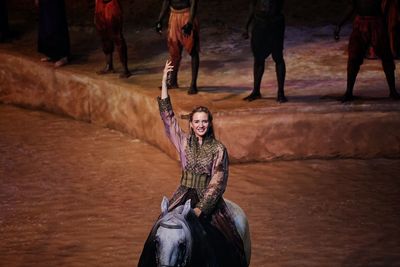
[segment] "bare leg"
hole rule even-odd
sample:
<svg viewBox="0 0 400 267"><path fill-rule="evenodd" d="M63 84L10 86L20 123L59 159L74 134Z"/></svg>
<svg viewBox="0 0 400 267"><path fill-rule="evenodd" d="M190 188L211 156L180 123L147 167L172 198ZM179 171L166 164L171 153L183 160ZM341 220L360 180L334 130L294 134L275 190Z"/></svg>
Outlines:
<svg viewBox="0 0 400 267"><path fill-rule="evenodd" d="M106 54L105 53L106 63L105 67L101 70L97 71L97 74L101 75L111 73L115 73L113 66L113 58L112 53L108 53L110 54Z"/></svg>
<svg viewBox="0 0 400 267"><path fill-rule="evenodd" d="M286 65L284 59L283 61L283 57L278 58L280 59L275 60L276 64L275 63L276 78L278 82L278 92L276 100L277 102L282 103L287 102L287 98L285 96L285 92L284 88L285 84L286 68Z"/></svg>
<svg viewBox="0 0 400 267"><path fill-rule="evenodd" d="M400 99L400 96L397 91L395 87L395 75L393 66L394 65L387 62L382 61L382 64L386 78L389 88L390 92L389 97L393 99L398 100Z"/></svg>
<svg viewBox="0 0 400 267"><path fill-rule="evenodd" d="M346 91L341 100L343 102L349 102L354 100L353 91L354 85L361 65L353 61L349 61L348 63L347 72L347 84Z"/></svg>
<svg viewBox="0 0 400 267"><path fill-rule="evenodd" d="M118 39L117 38L118 41L116 42L120 60L121 63L123 68L123 72L118 76L121 78L127 78L131 76L131 73L128 68L128 64L127 47L125 40L121 33Z"/></svg>
<svg viewBox="0 0 400 267"><path fill-rule="evenodd" d="M197 94L198 91L197 86L197 81L199 66L199 53L196 51L192 53L191 58L191 62L192 78L190 87L188 91L188 94Z"/></svg>
<svg viewBox="0 0 400 267"><path fill-rule="evenodd" d="M264 74L265 66L265 60L263 59L256 59L255 57L253 67L253 73L254 87L252 92L246 97L242 100L253 101L261 98L260 88L263 74Z"/></svg>

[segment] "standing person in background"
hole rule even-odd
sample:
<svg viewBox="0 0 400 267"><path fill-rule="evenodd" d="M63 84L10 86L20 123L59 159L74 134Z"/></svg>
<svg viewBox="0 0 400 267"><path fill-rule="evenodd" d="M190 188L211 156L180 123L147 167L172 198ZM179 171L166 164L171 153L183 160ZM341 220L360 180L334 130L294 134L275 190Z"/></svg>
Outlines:
<svg viewBox="0 0 400 267"><path fill-rule="evenodd" d="M0 42L4 42L8 38L9 32L8 17L7 0L0 0Z"/></svg>
<svg viewBox="0 0 400 267"><path fill-rule="evenodd" d="M46 56L40 60L44 62L55 61L54 67L60 67L68 63L70 54L70 41L64 0L35 0L35 4L39 7L39 18L38 41L38 51Z"/></svg>
<svg viewBox="0 0 400 267"><path fill-rule="evenodd" d="M131 73L128 68L127 45L123 33L123 17L121 5L119 0L96 0L95 5L95 25L102 42L103 49L106 59L106 64L104 68L96 73L101 74L114 73L113 60L114 44L119 54L119 58L123 68L123 72L120 74L120 78L127 78L131 76Z"/></svg>
<svg viewBox="0 0 400 267"><path fill-rule="evenodd" d="M392 54L394 58L399 58L399 53L398 49L399 43L399 32L400 21L399 10L398 1L396 0L382 0L382 10L386 10L386 14L387 29L389 36L389 41Z"/></svg>
<svg viewBox="0 0 400 267"><path fill-rule="evenodd" d="M245 39L249 39L249 27L252 21L253 25L251 37L251 47L254 58L253 73L254 84L253 91L246 97L242 100L253 101L261 98L260 87L265 68L265 61L271 54L274 61L278 86L277 98L276 101L282 103L287 101L284 91L284 86L286 71L286 67L283 55L284 42L285 24L285 19L282 12L283 8L283 0L250 0L250 8L249 15L243 35Z"/></svg>
<svg viewBox="0 0 400 267"><path fill-rule="evenodd" d="M168 26L168 33L167 42L170 56L169 59L174 67L174 70L168 74L167 81L167 85L168 89L178 88L177 76L182 55L182 50L185 49L191 57L191 66L192 72L191 83L187 94L197 94L198 91L197 86L197 81L199 66L199 52L200 48L199 41L199 29L198 22L196 18L198 0L164 0L158 20L156 23L156 31L161 34L162 28L162 21L169 8L170 10L170 14Z"/></svg>
<svg viewBox="0 0 400 267"><path fill-rule="evenodd" d="M342 25L354 14L356 15L353 23L353 27L348 46L347 79L347 83L346 92L340 101L345 102L354 101L353 90L357 75L363 62L364 56L370 43L377 56L381 59L383 68L389 88L389 97L393 99L400 99L400 96L396 90L395 85L395 66L391 50L387 28L387 23L389 11L389 5L384 4L386 0L352 0L352 5L342 20L337 25L334 31L334 39L339 41L339 36Z"/></svg>

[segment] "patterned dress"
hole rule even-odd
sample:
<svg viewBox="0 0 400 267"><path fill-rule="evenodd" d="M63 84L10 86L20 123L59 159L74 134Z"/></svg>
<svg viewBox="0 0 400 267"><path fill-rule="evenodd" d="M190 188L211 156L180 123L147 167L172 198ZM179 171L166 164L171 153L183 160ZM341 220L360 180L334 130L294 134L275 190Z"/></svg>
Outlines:
<svg viewBox="0 0 400 267"><path fill-rule="evenodd" d="M201 146L194 134L187 134L180 127L175 117L169 97L165 99L158 99L161 117L164 123L166 134L177 150L179 154L182 170L182 174L180 184L170 200L169 210L173 210L178 206L183 205L189 198L193 208L198 207L202 212L200 221L206 231L211 238L211 243L215 245L213 248L220 259L218 266L247 266L243 247L243 243L235 227L230 213L222 197L227 185L229 164L227 151L223 144L214 138L210 137L204 139ZM150 266L153 265L145 262L144 258L148 258L146 243L139 263L139 266ZM147 243L150 243L153 238L154 231L152 231L148 238Z"/></svg>

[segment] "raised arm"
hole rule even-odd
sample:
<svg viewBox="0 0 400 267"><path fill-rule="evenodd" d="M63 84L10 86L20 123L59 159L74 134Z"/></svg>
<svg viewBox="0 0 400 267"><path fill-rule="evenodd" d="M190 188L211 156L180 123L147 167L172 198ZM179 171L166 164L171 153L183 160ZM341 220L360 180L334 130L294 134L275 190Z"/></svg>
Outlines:
<svg viewBox="0 0 400 267"><path fill-rule="evenodd" d="M222 145L218 150L216 157L214 161L212 172L212 176L210 182L204 192L202 198L197 205L196 208L200 210L203 214L207 215L211 214L219 200L221 199L227 185L228 175L228 170L229 164L228 155L226 149ZM195 209L196 214L199 215L197 210Z"/></svg>
<svg viewBox="0 0 400 267"><path fill-rule="evenodd" d="M169 98L167 84L167 77L169 72L173 71L173 67L171 63L172 62L168 60L165 65L163 72L162 82L161 95L161 99L164 99Z"/></svg>
<svg viewBox="0 0 400 267"><path fill-rule="evenodd" d="M183 152L184 148L184 143L187 137L180 127L175 117L169 95L168 96L167 81L166 83L168 73L172 71L173 67L170 61L167 61L163 72L161 95L158 99L160 114L164 124L166 134L177 150L181 156Z"/></svg>

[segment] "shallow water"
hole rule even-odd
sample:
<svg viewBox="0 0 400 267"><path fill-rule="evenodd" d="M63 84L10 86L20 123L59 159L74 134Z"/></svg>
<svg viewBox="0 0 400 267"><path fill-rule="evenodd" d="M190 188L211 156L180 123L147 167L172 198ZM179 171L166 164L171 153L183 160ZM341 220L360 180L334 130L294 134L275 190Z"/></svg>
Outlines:
<svg viewBox="0 0 400 267"><path fill-rule="evenodd" d="M117 132L58 116L8 106L0 105L0 240L0 266L135 266L145 239L151 226L159 211L162 195L170 196L178 183L180 171L178 163L168 157L156 148ZM252 240L252 266L400 266L400 160L377 159L369 160L342 159L338 160L315 160L232 165L230 169L230 178L226 197L238 203L245 211L249 218Z"/></svg>

